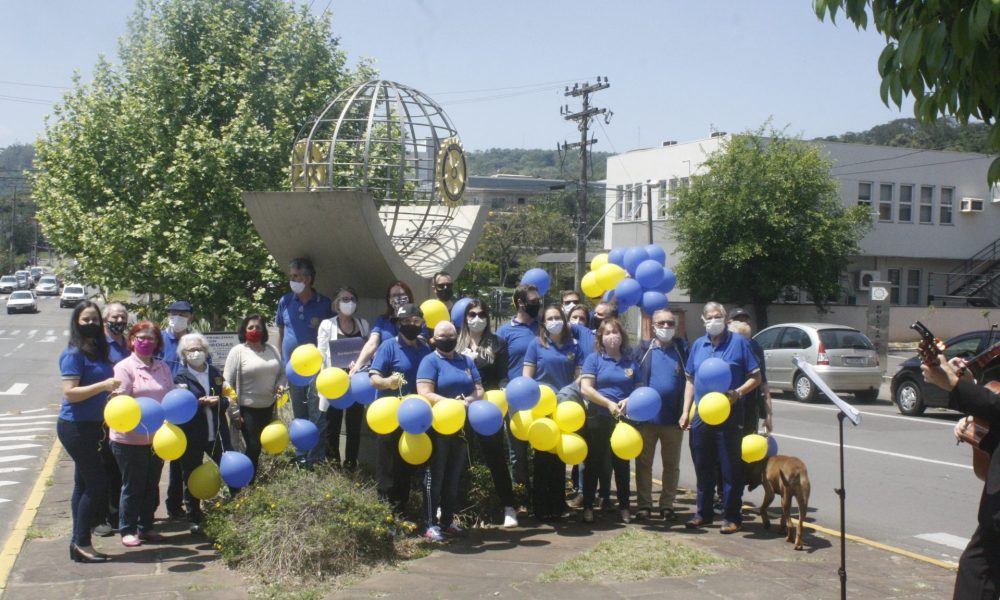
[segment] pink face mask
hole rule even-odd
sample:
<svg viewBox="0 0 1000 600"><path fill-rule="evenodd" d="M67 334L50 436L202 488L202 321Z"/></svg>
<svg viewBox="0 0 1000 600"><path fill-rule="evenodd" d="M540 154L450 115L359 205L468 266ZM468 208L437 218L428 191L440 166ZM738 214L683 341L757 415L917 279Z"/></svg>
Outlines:
<svg viewBox="0 0 1000 600"><path fill-rule="evenodd" d="M135 339L133 342L133 349L137 355L145 357L151 356L155 351L157 345L155 340Z"/></svg>

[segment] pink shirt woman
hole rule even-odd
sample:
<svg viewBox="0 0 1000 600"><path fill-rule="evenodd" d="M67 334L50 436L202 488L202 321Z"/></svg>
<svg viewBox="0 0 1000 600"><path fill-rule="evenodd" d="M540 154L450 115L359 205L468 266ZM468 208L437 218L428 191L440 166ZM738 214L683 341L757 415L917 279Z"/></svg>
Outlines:
<svg viewBox="0 0 1000 600"><path fill-rule="evenodd" d="M165 394L174 388L173 378L169 366L163 361L148 356L149 364L136 351L115 365L114 378L122 382L119 393L135 397L149 397L161 403ZM111 429L110 438L112 442L131 445L151 445L153 434L147 434L138 428L129 432L121 432Z"/></svg>

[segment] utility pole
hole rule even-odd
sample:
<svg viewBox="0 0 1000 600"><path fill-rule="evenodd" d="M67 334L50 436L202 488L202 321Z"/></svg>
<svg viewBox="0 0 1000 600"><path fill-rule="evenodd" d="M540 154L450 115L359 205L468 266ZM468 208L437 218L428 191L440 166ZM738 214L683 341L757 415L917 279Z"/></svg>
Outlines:
<svg viewBox="0 0 1000 600"><path fill-rule="evenodd" d="M595 85L588 82L574 84L572 88L566 85L564 97L582 97L582 109L578 112L571 112L568 105L561 106L560 113L565 120L576 121L580 134L580 142L564 143L559 146L560 152L567 152L572 148L578 148L581 168L577 192L576 239L576 262L574 276L577 289L586 270L586 251L588 192L588 160L590 146L597 142L597 138L590 138L589 133L590 122L594 117L602 115L608 124L613 113L604 108L595 108L590 106L590 94L606 89L610 86L607 78L598 76Z"/></svg>
<svg viewBox="0 0 1000 600"><path fill-rule="evenodd" d="M9 272L12 273L16 270L15 265L15 223L17 200L17 193L18 189L17 185L13 185L13 193L11 197L11 213L10 217L11 221L10 238L10 267Z"/></svg>

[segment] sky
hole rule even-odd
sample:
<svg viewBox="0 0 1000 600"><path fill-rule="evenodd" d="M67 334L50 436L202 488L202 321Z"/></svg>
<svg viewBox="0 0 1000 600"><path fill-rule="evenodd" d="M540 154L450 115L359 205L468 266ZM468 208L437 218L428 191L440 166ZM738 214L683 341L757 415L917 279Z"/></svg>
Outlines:
<svg viewBox="0 0 1000 600"><path fill-rule="evenodd" d="M885 41L874 29L860 32L840 18L836 25L816 19L811 0L667 0L600 2L589 0L513 0L472 2L453 0L299 0L317 14L329 7L334 30L351 66L364 58L372 59L382 78L413 86L442 105L459 132L466 149L509 148L554 148L558 142L579 140L575 125L559 116L562 105L579 110L579 99L563 97L564 86L607 77L611 87L592 96L592 105L613 111L610 124L594 124L595 150L616 153L672 140L683 142L708 137L712 131L738 132L761 127L769 118L777 128L808 138L865 130L893 119L912 116L912 102L907 100L901 110L888 108L880 101L876 63ZM131 0L0 0L0 55L8 58L0 64L0 148L16 142L31 142L44 133L44 121L78 72L87 81L100 53L117 62L118 41L135 6Z"/></svg>

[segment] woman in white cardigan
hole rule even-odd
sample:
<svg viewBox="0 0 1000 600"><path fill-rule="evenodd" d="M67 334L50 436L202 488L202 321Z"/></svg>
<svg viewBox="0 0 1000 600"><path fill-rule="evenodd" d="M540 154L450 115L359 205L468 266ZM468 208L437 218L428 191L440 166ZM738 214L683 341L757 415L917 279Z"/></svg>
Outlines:
<svg viewBox="0 0 1000 600"><path fill-rule="evenodd" d="M366 339L369 334L369 325L366 320L354 316L358 305L358 296L352 287L341 287L334 296L335 315L321 323L318 330L318 347L323 358L323 368L332 366L329 343L339 339L352 337ZM341 424L345 422L346 436L346 445L343 466L348 469L354 469L357 465L361 426L365 406L355 403L345 410L330 407L327 399L320 395L320 409L326 410L327 424L327 447L328 457L336 466L341 464L340 443Z"/></svg>

